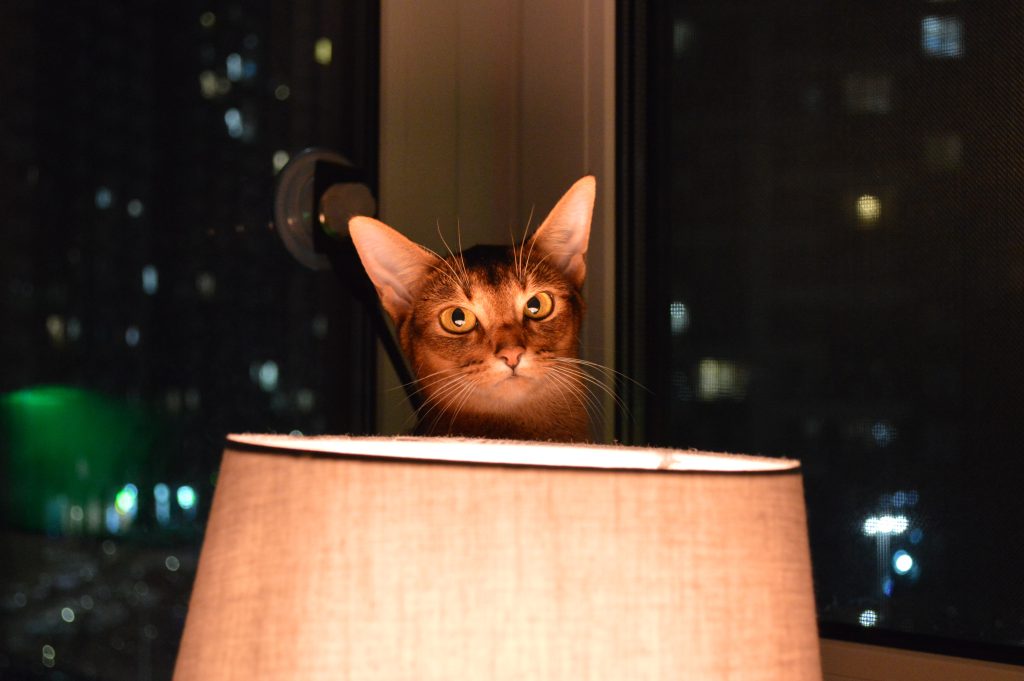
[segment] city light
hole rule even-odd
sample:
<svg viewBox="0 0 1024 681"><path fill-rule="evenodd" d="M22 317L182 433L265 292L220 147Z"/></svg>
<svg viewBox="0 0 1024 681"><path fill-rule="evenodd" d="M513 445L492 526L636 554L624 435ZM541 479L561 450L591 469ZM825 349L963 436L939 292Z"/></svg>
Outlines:
<svg viewBox="0 0 1024 681"><path fill-rule="evenodd" d="M940 59L959 58L963 57L962 23L960 18L955 16L928 16L921 19L921 49L926 56Z"/></svg>
<svg viewBox="0 0 1024 681"><path fill-rule="evenodd" d="M210 298L215 294L217 285L216 279L213 274L206 272L200 272L196 278L196 288L197 290L203 298Z"/></svg>
<svg viewBox="0 0 1024 681"><path fill-rule="evenodd" d="M267 392L271 392L277 389L279 378L279 368L276 362L272 360L268 360L259 367L258 374L258 382L261 389Z"/></svg>
<svg viewBox="0 0 1024 681"><path fill-rule="evenodd" d="M865 194L859 197L856 202L856 211L858 219L862 226L866 228L874 227L880 219L881 215L881 202L877 196Z"/></svg>
<svg viewBox="0 0 1024 681"><path fill-rule="evenodd" d="M688 329L690 321L688 308L683 302L675 301L670 304L670 330L673 335L680 335Z"/></svg>
<svg viewBox="0 0 1024 681"><path fill-rule="evenodd" d="M277 100L282 101L287 100L290 95L290 87L284 84L281 84L276 87L274 91L274 95Z"/></svg>
<svg viewBox="0 0 1024 681"><path fill-rule="evenodd" d="M109 209L113 202L113 195L110 189L104 186L100 186L95 193L95 203L96 207L102 210Z"/></svg>
<svg viewBox="0 0 1024 681"><path fill-rule="evenodd" d="M179 487L178 487L176 495L178 504L183 510L190 510L195 507L197 500L197 496L194 489L188 485L184 485Z"/></svg>
<svg viewBox="0 0 1024 681"><path fill-rule="evenodd" d="M118 513L122 515L129 516L133 515L137 509L138 488L133 484L127 483L117 494L115 498L115 507Z"/></svg>
<svg viewBox="0 0 1024 681"><path fill-rule="evenodd" d="M892 425L884 421L878 421L872 427L872 436L877 446L881 447L885 447L891 444L895 437L895 430Z"/></svg>
<svg viewBox="0 0 1024 681"><path fill-rule="evenodd" d="M216 73L211 70L204 70L199 75L200 92L203 97L207 99L213 99L218 93L218 81Z"/></svg>
<svg viewBox="0 0 1024 681"><path fill-rule="evenodd" d="M170 496L169 487L163 483L159 483L154 486L155 512L157 522L161 525L166 525L170 520Z"/></svg>
<svg viewBox="0 0 1024 681"><path fill-rule="evenodd" d="M884 535L898 535L905 531L909 526L909 520L904 516L883 515L879 517L873 516L866 519L863 525L863 534L867 536Z"/></svg>
<svg viewBox="0 0 1024 681"><path fill-rule="evenodd" d="M894 554L892 563L894 571L900 575L906 574L912 570L915 564L915 563L911 555L904 550L899 550Z"/></svg>
<svg viewBox="0 0 1024 681"><path fill-rule="evenodd" d="M62 344L65 339L65 323L63 317L55 314L51 314L47 318L45 323L47 331L53 344L58 345Z"/></svg>
<svg viewBox="0 0 1024 681"><path fill-rule="evenodd" d="M141 335L139 328L133 325L128 327L125 332L125 342L130 347L135 347L139 344Z"/></svg>
<svg viewBox="0 0 1024 681"><path fill-rule="evenodd" d="M289 159L289 154L283 150L278 150L273 154L272 161L273 168L275 173L279 172L287 163Z"/></svg>
<svg viewBox="0 0 1024 681"><path fill-rule="evenodd" d="M142 270L142 283L143 291L148 295L153 295L158 291L159 283L159 274L157 268L153 265L146 265Z"/></svg>
<svg viewBox="0 0 1024 681"><path fill-rule="evenodd" d="M332 42L329 38L323 37L316 41L314 48L314 57L316 62L322 65L329 65L332 60L333 47Z"/></svg>
<svg viewBox="0 0 1024 681"><path fill-rule="evenodd" d="M229 136L236 139L242 137L244 131L244 127L241 113L238 109L232 107L227 110L224 115L224 120Z"/></svg>
<svg viewBox="0 0 1024 681"><path fill-rule="evenodd" d="M243 58L237 53L230 53L226 59L226 73L229 80L233 82L237 82L242 78L243 72Z"/></svg>
<svg viewBox="0 0 1024 681"><path fill-rule="evenodd" d="M699 361L697 369L698 378L697 395L701 401L713 401L721 399L740 399L745 395L747 378L747 370L729 360L705 358Z"/></svg>

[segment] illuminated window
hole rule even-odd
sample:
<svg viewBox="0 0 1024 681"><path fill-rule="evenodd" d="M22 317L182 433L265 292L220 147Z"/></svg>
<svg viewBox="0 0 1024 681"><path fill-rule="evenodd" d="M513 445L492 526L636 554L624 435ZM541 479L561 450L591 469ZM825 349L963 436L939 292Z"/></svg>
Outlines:
<svg viewBox="0 0 1024 681"><path fill-rule="evenodd" d="M693 27L689 22L683 21L677 21L673 27L673 50L676 56L681 56L690 48L693 43L694 37L694 31Z"/></svg>
<svg viewBox="0 0 1024 681"><path fill-rule="evenodd" d="M237 53L230 53L225 60L226 66L226 71L228 79L233 82L237 82L242 78L243 72L243 58Z"/></svg>
<svg viewBox="0 0 1024 681"><path fill-rule="evenodd" d="M960 18L955 16L926 16L921 21L921 48L926 57L941 59L958 59L963 56L962 27L962 22Z"/></svg>
<svg viewBox="0 0 1024 681"><path fill-rule="evenodd" d="M96 207L102 210L109 209L113 202L113 194L109 188L105 187L99 187L95 194L95 203Z"/></svg>
<svg viewBox="0 0 1024 681"><path fill-rule="evenodd" d="M670 304L670 330L673 335L679 335L685 332L688 327L690 322L688 309L684 303L676 301Z"/></svg>
<svg viewBox="0 0 1024 681"><path fill-rule="evenodd" d="M286 151L278 150L272 155L272 163L275 174L282 169L287 163L289 159L289 155Z"/></svg>
<svg viewBox="0 0 1024 681"><path fill-rule="evenodd" d="M239 138L243 136L244 128L241 112L236 108L229 108L224 115L224 121L229 135L233 138Z"/></svg>
<svg viewBox="0 0 1024 681"><path fill-rule="evenodd" d="M876 196L868 194L864 194L857 198L855 208L858 222L861 227L865 229L870 229L877 226L882 214L882 208L880 199Z"/></svg>
<svg viewBox="0 0 1024 681"><path fill-rule="evenodd" d="M324 37L317 40L314 47L314 57L316 62L322 65L329 65L332 60L333 45L331 40L325 37Z"/></svg>
<svg viewBox="0 0 1024 681"><path fill-rule="evenodd" d="M148 295L152 295L157 292L159 284L159 274L157 268L152 265L146 265L142 271L142 285L144 292Z"/></svg>
<svg viewBox="0 0 1024 681"><path fill-rule="evenodd" d="M698 365L698 377L697 396L700 401L713 401L725 399L742 399L746 394L747 370L732 361L706 358L701 360Z"/></svg>

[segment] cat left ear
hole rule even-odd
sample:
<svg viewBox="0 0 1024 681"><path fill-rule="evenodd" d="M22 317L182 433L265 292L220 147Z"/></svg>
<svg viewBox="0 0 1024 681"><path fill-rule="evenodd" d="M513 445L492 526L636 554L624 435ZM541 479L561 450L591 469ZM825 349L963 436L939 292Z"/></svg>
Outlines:
<svg viewBox="0 0 1024 681"><path fill-rule="evenodd" d="M349 222L349 231L363 266L375 286L383 307L398 325L410 314L417 295L430 270L439 266L440 260L433 254L380 221L367 217L353 217Z"/></svg>
<svg viewBox="0 0 1024 681"><path fill-rule="evenodd" d="M579 180L564 194L532 237L530 248L534 249L534 258L538 254L560 270L576 288L582 287L586 272L585 256L588 248L589 237L596 192L596 179L592 176L585 176Z"/></svg>

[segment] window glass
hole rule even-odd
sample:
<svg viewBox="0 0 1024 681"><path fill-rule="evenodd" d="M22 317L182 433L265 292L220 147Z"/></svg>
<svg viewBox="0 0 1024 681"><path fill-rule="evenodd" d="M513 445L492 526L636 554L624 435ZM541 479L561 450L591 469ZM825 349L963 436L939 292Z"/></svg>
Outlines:
<svg viewBox="0 0 1024 681"><path fill-rule="evenodd" d="M292 155L311 144L335 149L363 169L376 167L374 3L260 2L103 2L86 3L2 3L0 17L5 39L0 42L0 141L6 158L0 169L0 496L0 678L170 679L204 527L215 485L226 432L368 432L373 420L371 333L360 311L333 273L306 270L287 253L271 222L275 178Z"/></svg>
<svg viewBox="0 0 1024 681"><path fill-rule="evenodd" d="M646 17L646 156L638 166L646 174L646 239L636 264L646 292L647 331L633 333L637 373L654 394L638 397L644 438L671 445L799 457L804 463L818 608L825 633L855 636L868 630L929 637L942 649L1020 657L1024 626L1019 526L1024 510L1021 493L1024 365L1016 359L1024 340L1024 94L1021 9L1015 3L915 2L730 2L690 0L652 9Z"/></svg>

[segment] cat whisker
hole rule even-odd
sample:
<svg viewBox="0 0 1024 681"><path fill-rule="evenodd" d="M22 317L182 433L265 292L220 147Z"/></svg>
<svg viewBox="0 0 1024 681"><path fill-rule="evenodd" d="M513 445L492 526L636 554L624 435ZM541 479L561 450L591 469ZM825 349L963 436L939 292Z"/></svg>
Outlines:
<svg viewBox="0 0 1024 681"><path fill-rule="evenodd" d="M598 404L590 399L586 392L586 388L574 378L561 374L556 368L548 374L557 390L564 396L560 386L564 387L577 402L587 413L591 420L597 419L603 422L603 416ZM565 399L567 409L571 409L571 405Z"/></svg>
<svg viewBox="0 0 1024 681"><path fill-rule="evenodd" d="M619 397L617 393L602 381L596 378L577 366L573 366L571 362L562 362L561 360L570 358L550 358L551 362L555 362L559 370L563 371L575 376L589 386L597 387L614 400L617 406L632 420L633 416L623 400ZM580 365L588 366L581 362Z"/></svg>
<svg viewBox="0 0 1024 681"><path fill-rule="evenodd" d="M604 409L594 392L576 377L556 369L549 374L552 379L563 383L587 414L591 423L603 428L605 422Z"/></svg>
<svg viewBox="0 0 1024 681"><path fill-rule="evenodd" d="M437 427L446 414L451 413L453 405L459 404L464 395L471 392L474 388L473 383L467 380L461 382L457 390L450 391L446 397L444 407L438 410L427 431L432 434L436 432ZM454 422L450 421L447 432L450 433L452 427Z"/></svg>
<svg viewBox="0 0 1024 681"><path fill-rule="evenodd" d="M438 406L437 396L442 395L458 383L463 378L461 374L453 376L444 376L421 387L417 392L423 391L427 388L441 384L437 391L432 394L427 395L427 397L422 403L403 423L404 428L412 418L418 422L422 422L424 416Z"/></svg>
<svg viewBox="0 0 1024 681"><path fill-rule="evenodd" d="M446 383L439 388L436 392L429 394L420 409L416 416L419 423L422 424L426 422L426 418L433 412L438 409L440 410L431 426L431 430L436 424L438 418L443 415L446 403L452 401L449 399L453 394L458 395L463 387L468 381L467 376L460 374L456 376L448 378ZM430 405L425 411L422 410Z"/></svg>
<svg viewBox="0 0 1024 681"><path fill-rule="evenodd" d="M449 422L448 433L451 434L451 431L459 414L472 395L475 391L477 386L473 382L469 381L467 383L467 388L463 391L461 399L458 403L458 405L451 417Z"/></svg>
<svg viewBox="0 0 1024 681"><path fill-rule="evenodd" d="M437 226L437 232L442 242L450 255L450 259L444 259L445 262L456 276L456 279L462 281L463 285L459 288L468 289L469 285L469 277L468 272L465 267L465 263L455 254L443 235L438 221ZM453 261L463 269L461 275L452 263Z"/></svg>
<svg viewBox="0 0 1024 681"><path fill-rule="evenodd" d="M460 263L468 286L470 279L468 272L461 240L461 223L460 219L457 219L457 244L459 248L459 252L457 257Z"/></svg>
<svg viewBox="0 0 1024 681"><path fill-rule="evenodd" d="M599 363L579 358L567 357L550 357L549 360L569 364L576 364L595 369L625 380L650 393L651 391L645 386L626 374Z"/></svg>
<svg viewBox="0 0 1024 681"><path fill-rule="evenodd" d="M571 410L572 406L569 402L565 393L562 389L562 384L561 377L557 376L553 372L549 375L551 376L553 385L560 395L567 410Z"/></svg>
<svg viewBox="0 0 1024 681"><path fill-rule="evenodd" d="M417 384L421 384L421 386L426 379L443 374L459 371L462 367L453 367L431 373L408 382L389 388L388 391L390 392L402 389ZM424 387L420 387L419 389L413 392L420 392Z"/></svg>

